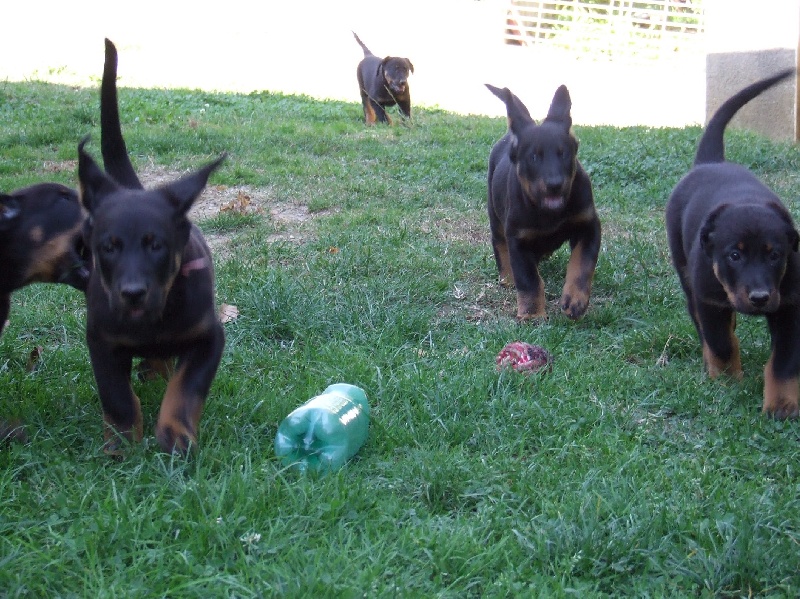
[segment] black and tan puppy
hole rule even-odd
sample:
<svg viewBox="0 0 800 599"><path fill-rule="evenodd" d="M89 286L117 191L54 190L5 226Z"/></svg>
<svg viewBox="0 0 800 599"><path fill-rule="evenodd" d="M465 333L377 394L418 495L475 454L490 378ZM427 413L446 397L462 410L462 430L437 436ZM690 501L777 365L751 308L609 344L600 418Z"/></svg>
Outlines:
<svg viewBox="0 0 800 599"><path fill-rule="evenodd" d="M408 81L409 73L414 73L414 67L410 60L406 58L389 56L382 58L375 56L353 31L354 37L363 50L364 57L357 66L357 76L366 124L371 125L377 121L391 124L391 119L387 114L385 108L397 105L405 117L411 117L411 99Z"/></svg>
<svg viewBox="0 0 800 599"><path fill-rule="evenodd" d="M198 228L190 222L186 214L203 190L211 173L220 165L222 158L179 180L149 191L143 189L125 150L119 121L116 92L117 49L106 39L106 53L101 95L102 145L106 174L85 151L86 139L79 145L79 176L81 200L90 215L83 233L94 260L87 291L87 342L106 424L106 452L115 454L119 449L119 437L140 441L143 427L140 403L130 384L133 357L161 360L177 357L176 369L167 386L156 425L156 436L162 451L184 453L197 442L198 426L203 406L220 361L224 345L224 332L216 314L214 274L210 252Z"/></svg>
<svg viewBox="0 0 800 599"><path fill-rule="evenodd" d="M0 194L0 300L0 333L6 323L10 309L10 300L12 292L34 282L66 283L80 290L85 290L89 277L89 272L81 233L84 216L76 191L57 183L41 183L6 194Z"/></svg>
<svg viewBox="0 0 800 599"><path fill-rule="evenodd" d="M546 317L544 283L538 271L539 262L568 241L571 253L560 303L561 311L572 319L580 319L587 309L601 241L601 225L595 209L591 181L577 159L578 142L571 132L571 100L567 88L562 85L556 91L547 115L543 122L537 126L522 101L506 88L501 89L487 84L488 89L506 104L508 119L508 132L495 144L490 153L488 173L488 208L492 243L501 283L515 286L517 295L517 317L521 319Z"/></svg>
<svg viewBox="0 0 800 599"><path fill-rule="evenodd" d="M740 108L761 93L793 75L795 70L788 70L747 87L723 103L709 122L700 140L693 167L674 188L666 208L666 228L673 263L686 296L688 310L702 343L704 363L711 378L726 373L736 378L742 377L739 342L735 334L736 313L765 316L770 330L772 353L764 369L763 412L778 418L795 418L798 414L798 374L800 367L800 261L798 257L798 233L789 213L777 196L744 167L725 160L723 135L727 124Z"/></svg>

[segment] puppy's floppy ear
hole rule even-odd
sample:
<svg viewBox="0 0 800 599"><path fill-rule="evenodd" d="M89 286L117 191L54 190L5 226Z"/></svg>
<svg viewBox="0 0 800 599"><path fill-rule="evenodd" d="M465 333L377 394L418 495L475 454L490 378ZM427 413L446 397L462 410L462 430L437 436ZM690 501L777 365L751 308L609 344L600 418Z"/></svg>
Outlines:
<svg viewBox="0 0 800 599"><path fill-rule="evenodd" d="M795 227L790 214L784 206L776 202L771 202L767 205L778 214L787 226L786 234L789 244L793 251L797 252L800 245L800 235Z"/></svg>
<svg viewBox="0 0 800 599"><path fill-rule="evenodd" d="M21 206L18 198L5 194L0 194L0 231L6 231L11 228L21 214Z"/></svg>
<svg viewBox="0 0 800 599"><path fill-rule="evenodd" d="M225 153L217 159L199 170L176 181L159 188L159 191L165 195L170 203L176 211L176 215L181 217L185 216L206 185L209 177L214 170L216 170L226 157Z"/></svg>
<svg viewBox="0 0 800 599"><path fill-rule="evenodd" d="M509 130L516 136L527 126L536 124L532 118L527 108L517 96L510 91L507 87L501 89L489 84L484 85L506 105Z"/></svg>
<svg viewBox="0 0 800 599"><path fill-rule="evenodd" d="M78 148L79 159L78 164L78 173L80 188L80 196L81 202L87 211L91 213L96 210L103 197L117 190L119 186L101 169L84 148L90 137L86 136L80 142Z"/></svg>
<svg viewBox="0 0 800 599"><path fill-rule="evenodd" d="M713 251L713 245L715 234L716 221L722 211L727 208L727 204L722 204L716 208L707 216L700 229L700 241L701 247L707 256L711 258Z"/></svg>
<svg viewBox="0 0 800 599"><path fill-rule="evenodd" d="M411 73L414 73L414 67L410 60L409 59L405 59L406 65L407 63L408 68Z"/></svg>
<svg viewBox="0 0 800 599"><path fill-rule="evenodd" d="M796 229L792 227L787 230L787 234L790 246L794 252L798 252L800 245L800 235Z"/></svg>
<svg viewBox="0 0 800 599"><path fill-rule="evenodd" d="M572 125L571 110L571 100L569 92L565 85L562 85L556 90L547 115L545 121L561 123L568 132Z"/></svg>

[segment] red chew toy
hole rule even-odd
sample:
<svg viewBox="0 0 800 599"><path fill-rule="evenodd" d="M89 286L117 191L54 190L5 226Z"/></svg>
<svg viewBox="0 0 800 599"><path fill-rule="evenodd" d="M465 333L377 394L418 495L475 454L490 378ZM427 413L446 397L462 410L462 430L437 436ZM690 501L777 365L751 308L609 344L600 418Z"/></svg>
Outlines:
<svg viewBox="0 0 800 599"><path fill-rule="evenodd" d="M508 343L498 355L496 360L498 371L509 366L518 372L528 373L540 371L541 369L551 370L553 358L551 354L541 346L535 345L519 341Z"/></svg>

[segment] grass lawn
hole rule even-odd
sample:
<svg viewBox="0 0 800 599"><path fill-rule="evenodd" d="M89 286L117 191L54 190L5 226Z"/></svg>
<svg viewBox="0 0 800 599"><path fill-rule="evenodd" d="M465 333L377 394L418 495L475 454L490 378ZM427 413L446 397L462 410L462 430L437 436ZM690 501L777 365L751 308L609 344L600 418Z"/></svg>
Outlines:
<svg viewBox="0 0 800 599"><path fill-rule="evenodd" d="M570 322L556 310L568 256L563 248L543 266L550 320L537 324L516 323L514 292L498 287L485 210L485 176L489 147L506 131L505 119L460 116L433 109L417 109L412 122L366 128L358 105L265 93L246 95L122 88L120 94L123 131L143 180L156 182L200 165L224 151L230 158L213 177L197 218L215 253L219 302L237 306L240 316L226 325L227 345L201 424L199 451L187 461L159 453L152 434L164 382L138 383L148 435L119 462L103 455L100 409L83 335L85 312L83 297L71 288L37 284L14 295L10 324L0 340L0 415L23 420L30 440L0 447L0 597L440 597L579 596L795 597L800 591L800 424L770 421L760 414L763 365L770 353L764 320L739 318L744 381L710 380L703 374L701 350L668 258L662 213L670 190L691 163L700 129L577 127L582 162L592 177L604 235L590 309L582 322ZM89 132L89 151L99 157L99 92L45 84L0 82L0 189L6 191L46 179L76 185L76 143ZM271 448L278 424L287 413L335 381L365 388L372 407L371 434L355 460L331 476L302 476L281 466ZM735 131L727 136L729 157L754 169L800 214L800 149ZM541 344L556 356L552 373L528 377L494 369L497 351L513 339ZM528 106L541 119L547 106Z"/></svg>

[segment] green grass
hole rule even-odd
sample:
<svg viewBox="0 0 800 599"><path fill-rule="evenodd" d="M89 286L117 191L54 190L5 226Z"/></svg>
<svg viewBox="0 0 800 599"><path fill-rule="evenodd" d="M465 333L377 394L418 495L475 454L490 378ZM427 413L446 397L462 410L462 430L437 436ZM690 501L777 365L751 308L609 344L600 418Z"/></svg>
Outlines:
<svg viewBox="0 0 800 599"><path fill-rule="evenodd" d="M739 319L745 379L711 381L703 374L701 352L666 251L662 212L670 190L690 164L700 129L577 127L582 162L592 176L604 234L590 311L578 324L556 313L568 253L559 250L543 268L551 319L538 325L516 323L514 292L497 287L485 208L485 169L490 146L506 129L505 119L460 116L437 110L417 109L413 122L366 129L357 104L271 94L219 95L200 91L120 90L123 127L138 170L183 171L227 151L229 158L210 184L223 194L245 190L260 208L244 216L223 213L199 224L217 243L218 300L238 307L242 316L226 325L227 348L201 423L200 451L187 462L159 453L151 433L164 385L160 380L136 385L144 406L147 438L118 463L103 455L100 409L83 337L84 298L69 288L36 284L14 295L10 325L0 340L0 415L24 420L30 442L0 448L0 597L261 597L265 596L408 597L610 596L789 597L800 594L800 430L798 424L771 421L760 415L762 368L769 355L769 337L761 319ZM84 134L93 134L89 150L99 155L98 91L41 84L0 83L0 189L8 190L46 179L75 185L76 144ZM302 476L282 468L271 449L278 423L292 409L336 381L356 383L367 391L373 414L369 439L354 461L330 476ZM727 139L729 157L755 169L800 215L800 150L734 131ZM556 356L552 373L530 377L495 372L494 358L505 343L517 339L543 344ZM280 209L305 207L304 219L280 219ZM38 368L28 371L28 355L40 346Z"/></svg>

